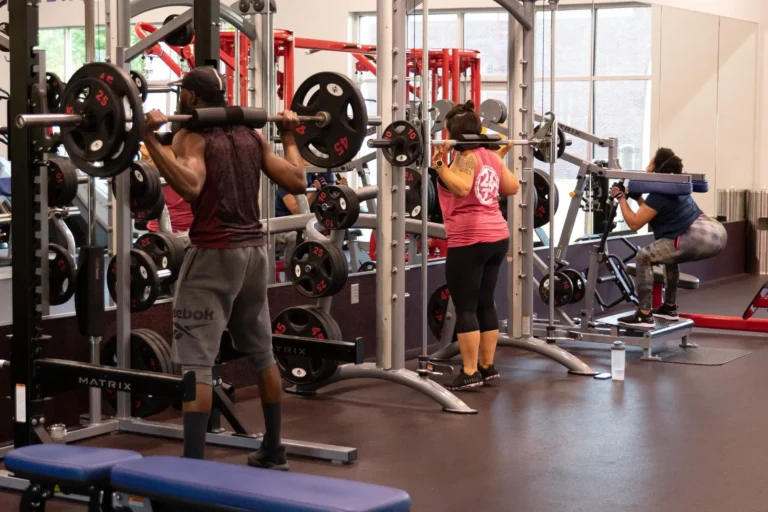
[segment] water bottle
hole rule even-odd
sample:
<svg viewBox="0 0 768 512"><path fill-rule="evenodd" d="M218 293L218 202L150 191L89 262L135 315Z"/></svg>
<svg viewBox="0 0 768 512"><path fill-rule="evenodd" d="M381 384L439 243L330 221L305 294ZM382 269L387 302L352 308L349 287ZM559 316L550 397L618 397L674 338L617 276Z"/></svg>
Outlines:
<svg viewBox="0 0 768 512"><path fill-rule="evenodd" d="M611 347L611 372L612 380L617 381L624 381L626 358L626 348L624 343L620 341L615 341Z"/></svg>

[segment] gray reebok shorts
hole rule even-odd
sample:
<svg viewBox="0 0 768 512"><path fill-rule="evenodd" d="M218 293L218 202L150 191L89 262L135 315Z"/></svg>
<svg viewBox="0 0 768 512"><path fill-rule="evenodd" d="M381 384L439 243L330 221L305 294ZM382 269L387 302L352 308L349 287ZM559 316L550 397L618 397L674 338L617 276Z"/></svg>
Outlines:
<svg viewBox="0 0 768 512"><path fill-rule="evenodd" d="M224 329L229 328L236 350L249 355L252 360L259 361L260 371L274 364L271 336L271 322L267 298L268 253L266 246L225 249L191 248L187 251L180 274L174 305L174 327L173 360L177 365L213 367Z"/></svg>

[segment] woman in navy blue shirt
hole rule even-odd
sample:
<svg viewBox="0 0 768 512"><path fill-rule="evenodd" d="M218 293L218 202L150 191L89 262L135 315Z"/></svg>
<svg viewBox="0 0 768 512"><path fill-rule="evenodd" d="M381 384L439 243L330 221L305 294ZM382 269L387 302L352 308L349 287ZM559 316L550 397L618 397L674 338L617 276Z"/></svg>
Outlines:
<svg viewBox="0 0 768 512"><path fill-rule="evenodd" d="M680 196L651 193L643 200L642 196L626 192L641 205L636 213L632 210L623 191L614 186L610 194L618 199L624 219L629 227L636 231L648 224L654 233L655 241L637 254L636 263L636 287L640 304L637 312L619 319L619 324L630 327L654 327L654 317L677 320L676 292L679 279L679 264L713 257L720 253L728 242L725 228L716 220L703 214L690 195ZM650 173L681 174L683 170L683 161L668 148L660 148L646 169ZM664 304L652 311L653 265L664 264L666 282Z"/></svg>

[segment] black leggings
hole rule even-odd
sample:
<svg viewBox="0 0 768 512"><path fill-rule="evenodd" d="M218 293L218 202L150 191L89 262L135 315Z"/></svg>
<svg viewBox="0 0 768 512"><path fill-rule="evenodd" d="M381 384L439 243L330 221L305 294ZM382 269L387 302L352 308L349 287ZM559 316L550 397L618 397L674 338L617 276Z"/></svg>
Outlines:
<svg viewBox="0 0 768 512"><path fill-rule="evenodd" d="M508 251L509 239L505 239L498 242L488 243L479 243L467 246L448 249L446 260L446 279L456 311L456 334L478 331L485 332L498 330L498 319L495 306L494 295L500 268Z"/></svg>

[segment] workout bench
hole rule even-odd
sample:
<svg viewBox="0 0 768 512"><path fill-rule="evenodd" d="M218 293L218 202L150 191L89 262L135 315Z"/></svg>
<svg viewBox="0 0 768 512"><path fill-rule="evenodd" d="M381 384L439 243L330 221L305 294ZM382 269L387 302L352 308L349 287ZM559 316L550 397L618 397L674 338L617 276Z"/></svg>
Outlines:
<svg viewBox="0 0 768 512"><path fill-rule="evenodd" d="M5 459L5 466L16 476L30 480L19 507L22 512L34 510L53 496L57 485L61 492L89 496L88 512L129 510L127 495L148 498L156 510L210 511L240 512L245 511L296 512L405 512L410 510L410 498L405 491L387 487L332 478L254 468L208 461L164 456L143 457L134 451L64 445L47 444L23 447L10 452ZM117 506L113 506L113 492L117 494Z"/></svg>

